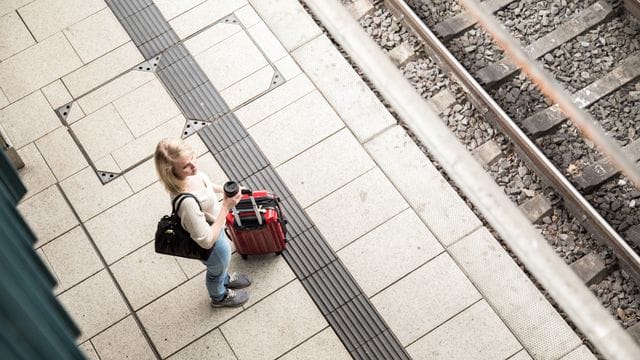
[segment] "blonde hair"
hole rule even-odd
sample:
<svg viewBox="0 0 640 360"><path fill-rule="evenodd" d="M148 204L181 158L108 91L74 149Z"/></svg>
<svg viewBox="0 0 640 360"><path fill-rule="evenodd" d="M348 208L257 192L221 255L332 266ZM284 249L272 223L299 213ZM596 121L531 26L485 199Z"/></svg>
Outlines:
<svg viewBox="0 0 640 360"><path fill-rule="evenodd" d="M194 155L194 151L190 145L179 138L166 138L158 142L154 155L155 168L160 180L164 186L166 190L170 193L176 194L184 191L182 181L175 175L173 167L177 160L185 156Z"/></svg>

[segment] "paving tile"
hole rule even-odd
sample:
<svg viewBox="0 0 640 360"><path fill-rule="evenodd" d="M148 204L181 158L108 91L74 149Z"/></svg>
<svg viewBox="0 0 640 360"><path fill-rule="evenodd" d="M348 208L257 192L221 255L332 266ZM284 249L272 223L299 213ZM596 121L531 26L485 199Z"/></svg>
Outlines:
<svg viewBox="0 0 640 360"><path fill-rule="evenodd" d="M168 22L182 40L184 39L211 24L212 24L247 4L246 0L208 0L176 17Z"/></svg>
<svg viewBox="0 0 640 360"><path fill-rule="evenodd" d="M78 283L104 268L102 263L95 251L88 238L81 227L76 227L70 231L42 246L43 251L52 267L57 275L61 288L68 289Z"/></svg>
<svg viewBox="0 0 640 360"><path fill-rule="evenodd" d="M144 71L131 70L104 85L81 97L77 101L85 113L89 114L125 95L156 78L153 73Z"/></svg>
<svg viewBox="0 0 640 360"><path fill-rule="evenodd" d="M244 31L242 27L238 24L224 23L219 23L213 26L190 38L183 42L185 46L194 57L209 49L215 45L237 33Z"/></svg>
<svg viewBox="0 0 640 360"><path fill-rule="evenodd" d="M81 333L77 340L79 343L90 338L123 318L128 314L128 309L107 272L103 270L70 289L58 296L58 299L75 322L79 326Z"/></svg>
<svg viewBox="0 0 640 360"><path fill-rule="evenodd" d="M7 59L0 64L0 85L10 102L14 102L24 96L46 85L81 66L81 62L62 32L44 40L12 57Z"/></svg>
<svg viewBox="0 0 640 360"><path fill-rule="evenodd" d="M299 203L305 208L314 202L327 195L375 166L373 162L365 152L357 141L347 129L344 129L278 167L277 171L285 183L296 197Z"/></svg>
<svg viewBox="0 0 640 360"><path fill-rule="evenodd" d="M16 12L10 12L0 18L0 34L11 34L11 36L2 36L0 39L0 62L36 43L35 41L22 21Z"/></svg>
<svg viewBox="0 0 640 360"><path fill-rule="evenodd" d="M443 245L447 246L451 244L481 226L480 221L451 187L433 165L401 127L395 126L365 144L365 148L411 205L416 212L427 225L429 229ZM417 193L415 189L423 189Z"/></svg>
<svg viewBox="0 0 640 360"><path fill-rule="evenodd" d="M414 360L427 359L460 360L467 359L482 360L506 359L523 348L518 341L485 301L480 301L456 316L409 346L407 350Z"/></svg>
<svg viewBox="0 0 640 360"><path fill-rule="evenodd" d="M210 179L214 184L222 185L229 180L227 176L224 171L219 164L211 154L212 153L206 153L198 157L198 163L199 169L205 173Z"/></svg>
<svg viewBox="0 0 640 360"><path fill-rule="evenodd" d="M307 208L307 214L320 230L331 247L336 251L408 208L408 205L379 169L375 168ZM345 207L345 203L350 205Z"/></svg>
<svg viewBox="0 0 640 360"><path fill-rule="evenodd" d="M86 159L70 135L66 127L59 127L59 128L37 140L35 143L50 168L59 182L88 166Z"/></svg>
<svg viewBox="0 0 640 360"><path fill-rule="evenodd" d="M136 138L140 137L141 135L180 114L180 110L176 105L159 80L154 80L147 83L121 98L113 102L115 107L124 120L127 126ZM179 136L179 132L174 136Z"/></svg>
<svg viewBox="0 0 640 360"><path fill-rule="evenodd" d="M143 306L187 280L187 278L176 261L174 257L154 253L154 242L149 243L110 266L117 281L134 309L136 310Z"/></svg>
<svg viewBox="0 0 640 360"><path fill-rule="evenodd" d="M68 110L68 114L66 118L65 119L67 125L72 124L81 119L86 115L82 110L77 104L78 103L72 103L74 104L70 104L70 109Z"/></svg>
<svg viewBox="0 0 640 360"><path fill-rule="evenodd" d="M582 345L576 349L568 354L562 357L561 360L595 360L596 358L593 354L585 345Z"/></svg>
<svg viewBox="0 0 640 360"><path fill-rule="evenodd" d="M228 87L222 91L220 93L230 109L234 109L265 92L269 90L275 73L273 68L271 65L267 65L250 75Z"/></svg>
<svg viewBox="0 0 640 360"><path fill-rule="evenodd" d="M70 202L83 222L98 214L131 195L131 190L123 178L118 178L104 185L100 181L95 172L89 166L61 182L60 184Z"/></svg>
<svg viewBox="0 0 640 360"><path fill-rule="evenodd" d="M185 139L185 142L189 144L191 146L198 156L202 155L208 152L209 151L207 147L202 140L198 135L192 135Z"/></svg>
<svg viewBox="0 0 640 360"><path fill-rule="evenodd" d="M190 279L198 275L207 269L200 260L183 258L177 257L176 259L180 267L186 276Z"/></svg>
<svg viewBox="0 0 640 360"><path fill-rule="evenodd" d="M22 202L18 205L18 209L27 223L34 232L38 239L33 247L37 248L70 229L78 224L78 222L71 209L56 186L54 185L31 197Z"/></svg>
<svg viewBox="0 0 640 360"><path fill-rule="evenodd" d="M169 197L160 184L156 183L128 198L98 215L85 223L88 230L108 264L111 264L118 259L153 239L157 224L160 218L170 212L170 204ZM121 177L112 182L120 180L124 181Z"/></svg>
<svg viewBox="0 0 640 360"><path fill-rule="evenodd" d="M282 256L276 256L273 254L249 256L245 261L241 256L236 253L231 257L230 273L237 271L249 275L252 279L252 284L249 290L250 298L246 305L244 305L245 308L261 300L278 289L296 278L294 274Z"/></svg>
<svg viewBox="0 0 640 360"><path fill-rule="evenodd" d="M126 169L134 165L149 156L153 154L158 142L164 138L169 137L179 137L186 121L183 115L181 113L163 124L130 142L113 152L113 157L121 169Z"/></svg>
<svg viewBox="0 0 640 360"><path fill-rule="evenodd" d="M106 172L119 173L123 170L117 164L115 160L111 154L105 156L95 161L94 160L94 165L98 172Z"/></svg>
<svg viewBox="0 0 640 360"><path fill-rule="evenodd" d="M0 87L0 109L2 109L8 105L9 105L9 101L4 93ZM0 126L1 128L1 123Z"/></svg>
<svg viewBox="0 0 640 360"><path fill-rule="evenodd" d="M215 329L204 336L168 358L170 360L199 360L205 358L209 359L230 360L238 360L218 329Z"/></svg>
<svg viewBox="0 0 640 360"><path fill-rule="evenodd" d="M143 61L144 59L136 47L132 42L128 42L123 45L115 49L101 57L62 77L62 79L72 95L77 98L123 73Z"/></svg>
<svg viewBox="0 0 640 360"><path fill-rule="evenodd" d="M92 15L64 29L63 32L84 63L87 63L101 56L123 44L131 40L109 8L105 8Z"/></svg>
<svg viewBox="0 0 640 360"><path fill-rule="evenodd" d="M258 23L246 29L251 37L259 46L266 56L272 63L288 55L287 51L263 21Z"/></svg>
<svg viewBox="0 0 640 360"><path fill-rule="evenodd" d="M144 327L163 358L168 356L210 331L240 312L243 308L211 308L210 301L205 285L205 274L201 273L167 294L141 309L137 313Z"/></svg>
<svg viewBox="0 0 640 360"><path fill-rule="evenodd" d="M289 80L282 85L270 91L266 94L251 102L239 109L234 111L235 114L243 125L248 128L283 108L299 99L310 92L314 90L314 86L303 73Z"/></svg>
<svg viewBox="0 0 640 360"><path fill-rule="evenodd" d="M111 359L115 360L128 358L144 360L145 359L153 360L155 357L150 347L132 316L128 316L103 332L91 339L101 360L107 360Z"/></svg>
<svg viewBox="0 0 640 360"><path fill-rule="evenodd" d="M204 0L183 0L179 1L171 0L153 0L154 3L158 8L166 20L171 20L177 16L206 1Z"/></svg>
<svg viewBox="0 0 640 360"><path fill-rule="evenodd" d="M289 284L222 325L220 329L239 359L273 359L297 345L327 326L326 322L305 291L299 281L294 281ZM275 338L272 334L279 334Z"/></svg>
<svg viewBox="0 0 640 360"><path fill-rule="evenodd" d="M217 90L221 91L238 81L244 78L268 64L267 61L245 32L239 32L213 46L195 57L201 67Z"/></svg>
<svg viewBox="0 0 640 360"><path fill-rule="evenodd" d="M291 56L288 55L274 62L274 64L284 79L288 81L288 80L292 79L302 73L302 71L296 63Z"/></svg>
<svg viewBox="0 0 640 360"><path fill-rule="evenodd" d="M484 296L485 300L491 305L523 345L534 358L558 358L578 346L581 342L577 336L507 253L485 228L481 228L450 247L450 253ZM509 286L505 287L506 282Z"/></svg>
<svg viewBox="0 0 640 360"><path fill-rule="evenodd" d="M29 144L17 150L17 152L25 165L23 168L18 170L21 179L27 190L27 192L23 198L26 199L48 187L56 183L56 180L44 159L33 142Z"/></svg>
<svg viewBox="0 0 640 360"><path fill-rule="evenodd" d="M249 128L248 131L270 162L275 167L290 159L344 127L343 123L319 92L313 91L257 124Z"/></svg>
<svg viewBox="0 0 640 360"><path fill-rule="evenodd" d="M527 353L526 349L523 349L517 353L513 356L508 359L510 360L533 360L533 358Z"/></svg>
<svg viewBox="0 0 640 360"><path fill-rule="evenodd" d="M360 286L365 294L370 297L439 254L443 249L412 209L407 209L339 251L338 255Z"/></svg>
<svg viewBox="0 0 640 360"><path fill-rule="evenodd" d="M260 15L265 22L289 52L314 38L321 35L322 31L315 23L299 2L295 0L249 0L253 7Z"/></svg>
<svg viewBox="0 0 640 360"><path fill-rule="evenodd" d="M13 11L33 1L34 0L3 0L0 4L0 15L5 15L5 14Z"/></svg>
<svg viewBox="0 0 640 360"><path fill-rule="evenodd" d="M314 336L280 358L282 360L347 360L352 358L338 338L331 327L327 327L327 328Z"/></svg>
<svg viewBox="0 0 640 360"><path fill-rule="evenodd" d="M120 115L120 112L112 105L108 105L76 122L71 125L71 129L90 158L95 161L107 155L117 149L132 141L134 138L127 125Z"/></svg>
<svg viewBox="0 0 640 360"><path fill-rule="evenodd" d="M41 41L71 25L74 24L106 7L106 3L101 0L36 0L19 9L18 11L20 15L37 41Z"/></svg>
<svg viewBox="0 0 640 360"><path fill-rule="evenodd" d="M130 170L125 173L124 176L127 182L134 192L136 193L154 182L158 180L155 170L155 166L152 158L145 161L141 164Z"/></svg>
<svg viewBox="0 0 640 360"><path fill-rule="evenodd" d="M85 341L85 342L81 344L78 346L79 348L87 359L92 360L100 360L93 346L90 341Z"/></svg>
<svg viewBox="0 0 640 360"><path fill-rule="evenodd" d="M60 80L56 80L41 89L42 92L48 101L52 109L57 109L62 106L68 103L72 102L73 99L64 85Z"/></svg>
<svg viewBox="0 0 640 360"><path fill-rule="evenodd" d="M18 149L61 126L61 123L53 111L40 91L36 91L28 96L6 107L0 111L0 124L6 132L14 148Z"/></svg>
<svg viewBox="0 0 640 360"><path fill-rule="evenodd" d="M405 277L372 298L371 302L386 321L401 343L405 346L413 342L435 328L480 299L480 294L457 266L448 254L442 254Z"/></svg>
<svg viewBox="0 0 640 360"><path fill-rule="evenodd" d="M41 260L45 265L47 268L49 272L54 278L56 282L56 283L53 288L53 292L56 296L64 290L60 285L60 282L58 277L46 256L43 251L41 247L36 249L35 250L35 251Z"/></svg>
<svg viewBox="0 0 640 360"><path fill-rule="evenodd" d="M363 143L390 126L395 125L396 121L374 94L333 45L324 35L306 44L292 53L293 57L334 108L343 120L356 136Z"/></svg>
<svg viewBox="0 0 640 360"><path fill-rule="evenodd" d="M259 15L255 11L251 5L247 5L235 11L234 13L245 27L249 27L258 23L262 21Z"/></svg>

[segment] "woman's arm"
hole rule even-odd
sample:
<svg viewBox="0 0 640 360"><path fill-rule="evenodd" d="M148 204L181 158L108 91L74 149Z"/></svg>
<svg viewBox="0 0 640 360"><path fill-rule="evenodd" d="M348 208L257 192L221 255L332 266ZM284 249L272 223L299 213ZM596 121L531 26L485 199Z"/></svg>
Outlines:
<svg viewBox="0 0 640 360"><path fill-rule="evenodd" d="M220 211L211 226L210 237L210 241L212 247L219 237L221 232L224 228L227 214L229 210L236 206L240 200L242 196L239 192L238 194L231 198L224 196L223 198Z"/></svg>

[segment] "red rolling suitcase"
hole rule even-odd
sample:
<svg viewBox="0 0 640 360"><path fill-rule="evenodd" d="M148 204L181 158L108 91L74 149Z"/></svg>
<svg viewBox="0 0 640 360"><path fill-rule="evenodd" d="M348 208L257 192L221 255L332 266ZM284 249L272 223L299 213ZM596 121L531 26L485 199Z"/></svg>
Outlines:
<svg viewBox="0 0 640 360"><path fill-rule="evenodd" d="M248 255L274 253L279 254L286 248L286 223L279 205L280 199L275 195L264 190L250 192L244 191L242 198L235 208L229 211L226 218L227 229L236 249L244 260Z"/></svg>

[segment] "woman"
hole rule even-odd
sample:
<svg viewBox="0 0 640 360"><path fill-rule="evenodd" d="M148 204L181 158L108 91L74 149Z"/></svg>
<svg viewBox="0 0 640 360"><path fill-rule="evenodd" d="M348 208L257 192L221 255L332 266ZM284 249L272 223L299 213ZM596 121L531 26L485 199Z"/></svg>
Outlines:
<svg viewBox="0 0 640 360"><path fill-rule="evenodd" d="M154 155L155 167L161 181L169 193L172 201L179 193L192 193L198 200L188 197L183 200L177 213L181 220L182 227L189 232L191 238L203 248L212 249L208 258L202 262L207 266L206 281L206 287L211 298L211 307L236 307L246 303L249 297L245 290L238 290L250 285L250 279L245 275L238 273L228 274L231 251L229 242L224 231L226 213L238 203L241 197L240 193L231 198L224 195L222 186L211 183L210 179L203 173L198 171L197 161L194 152L190 146L181 139L162 139L158 144ZM219 204L214 193L223 193L223 202Z"/></svg>

